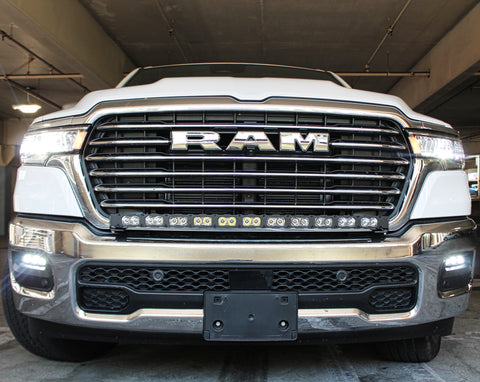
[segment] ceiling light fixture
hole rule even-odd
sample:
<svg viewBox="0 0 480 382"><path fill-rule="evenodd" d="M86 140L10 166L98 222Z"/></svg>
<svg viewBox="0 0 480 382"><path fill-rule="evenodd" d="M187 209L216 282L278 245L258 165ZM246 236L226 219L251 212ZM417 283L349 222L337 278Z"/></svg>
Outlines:
<svg viewBox="0 0 480 382"><path fill-rule="evenodd" d="M18 104L16 105L12 105L12 107L14 110L18 110L23 113L26 114L31 114L36 113L40 108L41 110L41 106L37 104Z"/></svg>
<svg viewBox="0 0 480 382"><path fill-rule="evenodd" d="M12 105L13 110L18 110L23 113L26 114L32 114L36 113L40 108L41 110L41 106L37 104L33 104L30 100L30 95L28 92L30 89L30 87L26 87L27 91L27 96L26 103L24 104L16 104Z"/></svg>

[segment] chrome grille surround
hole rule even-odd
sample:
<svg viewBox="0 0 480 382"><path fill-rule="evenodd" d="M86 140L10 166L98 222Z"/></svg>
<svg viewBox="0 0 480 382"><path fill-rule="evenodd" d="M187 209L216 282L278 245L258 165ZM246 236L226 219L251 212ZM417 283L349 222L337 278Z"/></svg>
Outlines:
<svg viewBox="0 0 480 382"><path fill-rule="evenodd" d="M211 214L220 213L252 213L256 214L303 213L392 217L398 212L399 204L406 190L411 170L408 147L399 125L391 119L376 117L360 117L319 113L239 111L197 111L193 112L157 112L107 115L96 121L83 154L84 169L88 176L88 185L97 207L104 216L122 212ZM210 152L194 146L185 151L170 150L171 130L182 130L220 133L219 146L225 149L236 133L244 131L264 132L278 150L280 132L300 132L304 136L311 132L328 133L330 138L329 152L306 152L297 146L297 151L261 152L253 145L240 152Z"/></svg>

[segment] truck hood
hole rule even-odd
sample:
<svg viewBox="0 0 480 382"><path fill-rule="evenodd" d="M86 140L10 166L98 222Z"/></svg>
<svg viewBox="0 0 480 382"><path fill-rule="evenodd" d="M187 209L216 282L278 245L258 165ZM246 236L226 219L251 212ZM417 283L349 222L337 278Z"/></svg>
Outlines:
<svg viewBox="0 0 480 382"><path fill-rule="evenodd" d="M97 104L106 101L136 100L141 99L179 97L224 96L232 97L240 101L255 101L260 102L270 98L307 98L321 100L362 103L395 107L400 110L408 117L412 119L452 127L444 122L415 112L402 100L398 97L390 95L347 88L328 81L301 79L257 78L209 77L189 77L187 78L168 78L162 79L152 84L96 91L90 93L85 96L73 107L42 116L34 120L34 123L65 117L81 115L86 113Z"/></svg>

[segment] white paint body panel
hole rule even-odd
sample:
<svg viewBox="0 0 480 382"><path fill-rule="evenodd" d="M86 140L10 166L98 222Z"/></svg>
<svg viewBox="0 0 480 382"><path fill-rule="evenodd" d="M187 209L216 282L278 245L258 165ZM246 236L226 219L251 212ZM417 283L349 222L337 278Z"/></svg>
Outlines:
<svg viewBox="0 0 480 382"><path fill-rule="evenodd" d="M411 214L411 219L435 218L439 218L455 216L468 216L471 212L471 199L468 186L468 181L466 173L460 170L454 171L437 171L429 173L426 178Z"/></svg>
<svg viewBox="0 0 480 382"><path fill-rule="evenodd" d="M263 78L204 77L190 77L186 78L164 78L152 84L96 91L88 94L84 97L73 107L37 118L34 123L41 122L57 118L81 115L86 113L97 104L104 101L113 101L143 99L177 97L226 96L233 97L241 101L262 101L273 97L302 98L348 102L354 102L395 107L400 110L409 118L451 127L444 122L415 112L402 100L395 96L353 89L341 86L329 81L301 79Z"/></svg>
<svg viewBox="0 0 480 382"><path fill-rule="evenodd" d="M23 166L18 169L15 191L13 197L14 211L18 213L28 213L37 214L82 217L82 213L66 174L60 168L35 166Z"/></svg>

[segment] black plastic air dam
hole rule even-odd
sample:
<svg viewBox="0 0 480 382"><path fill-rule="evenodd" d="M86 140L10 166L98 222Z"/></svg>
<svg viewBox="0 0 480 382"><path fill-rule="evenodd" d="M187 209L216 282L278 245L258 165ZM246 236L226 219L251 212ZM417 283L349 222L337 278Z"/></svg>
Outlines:
<svg viewBox="0 0 480 382"><path fill-rule="evenodd" d="M28 317L29 323L29 329L34 333L42 334L56 338L101 342L108 342L124 344L154 344L177 345L204 345L215 346L233 344L237 346L242 346L242 342L204 342L202 333L192 334L182 334L160 333L142 331L97 329L57 324ZM358 343L379 342L436 335L445 336L452 333L454 318L450 318L434 322L418 325L383 329L329 332L319 331L304 333L299 333L296 341L282 342L275 342L276 346L280 344L294 345ZM256 342L255 345L270 344L272 342ZM243 345L252 346L248 342Z"/></svg>

